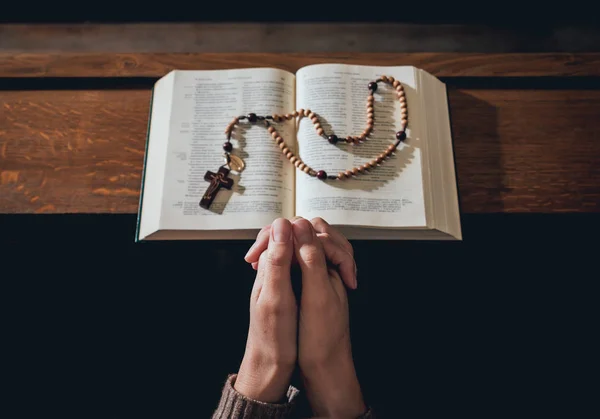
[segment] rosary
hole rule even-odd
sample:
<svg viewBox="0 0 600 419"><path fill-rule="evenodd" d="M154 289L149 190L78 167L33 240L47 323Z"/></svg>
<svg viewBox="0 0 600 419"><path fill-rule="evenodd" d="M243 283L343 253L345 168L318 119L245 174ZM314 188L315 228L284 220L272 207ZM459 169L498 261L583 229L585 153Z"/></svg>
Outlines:
<svg viewBox="0 0 600 419"><path fill-rule="evenodd" d="M239 157L230 153L234 150L231 141L231 135L234 128L240 121L247 121L252 124L262 121L285 157L297 168L312 177L316 177L321 180L342 180L365 173L373 169L393 154L400 143L406 139L407 115L407 106L405 93L402 84L393 78L384 75L368 85L369 94L367 100L367 125L361 136L349 136L344 139L333 134L327 135L321 125L317 114L308 109L301 109L284 115L260 116L253 113L243 116L235 117L226 128L225 133L228 139L223 145L225 164L220 167L216 173L207 170L204 179L210 184L199 204L203 208L208 209L221 187L228 189L233 188L233 179L228 177L231 170L241 172L245 167L244 161ZM367 140L373 129L374 123L374 94L377 90L379 81L388 84L395 88L401 109L401 128L395 135L396 139L394 143L389 145L385 151L372 160L353 169L340 172L336 175L329 175L323 170L315 170L306 164L289 149L270 121L277 122L305 117L310 118L313 123L318 135L326 139L331 144L335 144L341 141L351 144L359 144Z"/></svg>

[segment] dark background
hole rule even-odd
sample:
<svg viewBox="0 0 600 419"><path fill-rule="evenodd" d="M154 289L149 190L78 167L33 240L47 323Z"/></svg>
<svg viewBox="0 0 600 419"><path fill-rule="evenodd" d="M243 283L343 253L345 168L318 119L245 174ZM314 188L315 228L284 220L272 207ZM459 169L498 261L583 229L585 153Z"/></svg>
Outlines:
<svg viewBox="0 0 600 419"><path fill-rule="evenodd" d="M353 348L359 377L368 403L384 418L598 417L597 397L598 265L599 214L465 214L463 218L464 242L353 242L358 266L359 289L350 295ZM242 260L251 242L134 243L135 215L0 215L0 290L2 314L0 375L3 383L0 412L2 418L207 418L216 406L226 375L236 371L243 354L248 322L248 298L255 272ZM142 5L129 2L113 3L3 3L0 23L67 22L294 21L414 22L427 25L454 24L487 25L493 31L516 27L522 38L517 49L549 48L542 37L567 24L578 34L569 41L562 38L561 50L581 50L576 40L598 35L596 16L582 1L540 6L523 3L416 5L397 3L334 4L330 3L232 3L227 9L215 3Z"/></svg>
<svg viewBox="0 0 600 419"><path fill-rule="evenodd" d="M592 384L597 378L592 370L597 334L597 243L599 219L596 215L514 215L464 215L464 241L460 243L385 242L354 242L359 273L359 289L350 295L352 337L357 369L367 400L384 418L451 416L466 417L582 417L595 394ZM3 268L4 329L3 333L5 394L12 413L3 417L178 418L208 417L218 401L220 387L228 373L235 372L243 354L248 321L248 298L255 272L242 259L250 243L134 243L135 216L8 216L1 216Z"/></svg>

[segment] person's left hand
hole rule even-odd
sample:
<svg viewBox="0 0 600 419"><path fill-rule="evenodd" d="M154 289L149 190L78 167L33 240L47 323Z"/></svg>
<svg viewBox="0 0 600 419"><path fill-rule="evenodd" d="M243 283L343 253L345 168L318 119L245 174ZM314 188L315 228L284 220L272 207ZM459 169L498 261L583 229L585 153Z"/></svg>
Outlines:
<svg viewBox="0 0 600 419"><path fill-rule="evenodd" d="M250 300L250 323L245 353L234 386L238 392L251 399L269 403L278 403L286 394L297 359L297 305L291 282L291 266L294 250L291 221L281 218L274 221L270 227L266 250L261 253L259 266Z"/></svg>
<svg viewBox="0 0 600 419"><path fill-rule="evenodd" d="M338 231L321 218L317 217L309 221L315 230L320 241L326 257L329 264L336 266L343 281L349 289L357 289L357 270L352 246L346 238ZM259 268L259 259L268 246L272 226L268 225L261 230L258 234L255 242L246 254L245 258L246 262L250 263L255 270ZM302 217L293 217L292 222L297 219Z"/></svg>

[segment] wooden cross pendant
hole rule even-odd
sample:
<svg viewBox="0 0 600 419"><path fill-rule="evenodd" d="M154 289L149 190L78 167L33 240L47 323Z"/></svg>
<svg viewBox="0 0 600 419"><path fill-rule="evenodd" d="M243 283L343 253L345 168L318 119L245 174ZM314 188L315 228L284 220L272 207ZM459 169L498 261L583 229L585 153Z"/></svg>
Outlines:
<svg viewBox="0 0 600 419"><path fill-rule="evenodd" d="M217 173L207 171L204 177L205 181L211 182L209 186L202 198L200 202L200 207L207 209L209 208L215 198L218 191L223 187L229 190L233 187L233 179L227 177L230 171L227 167L220 167Z"/></svg>

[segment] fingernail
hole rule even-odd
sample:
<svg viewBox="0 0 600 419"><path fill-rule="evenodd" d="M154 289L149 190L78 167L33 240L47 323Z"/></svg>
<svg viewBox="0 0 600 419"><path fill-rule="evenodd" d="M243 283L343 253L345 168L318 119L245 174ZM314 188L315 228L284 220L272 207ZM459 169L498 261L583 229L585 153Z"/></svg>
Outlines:
<svg viewBox="0 0 600 419"><path fill-rule="evenodd" d="M256 245L256 240L251 247L250 247L248 251L244 257L244 259L247 259L248 256L252 251Z"/></svg>
<svg viewBox="0 0 600 419"><path fill-rule="evenodd" d="M272 225L272 236L274 241L281 243L288 242L291 238L292 230L291 225L289 221L285 219L279 218L274 221Z"/></svg>
<svg viewBox="0 0 600 419"><path fill-rule="evenodd" d="M313 238L313 233L311 223L304 219L298 219L293 224L293 229L294 235L298 243L302 244L311 242Z"/></svg>

